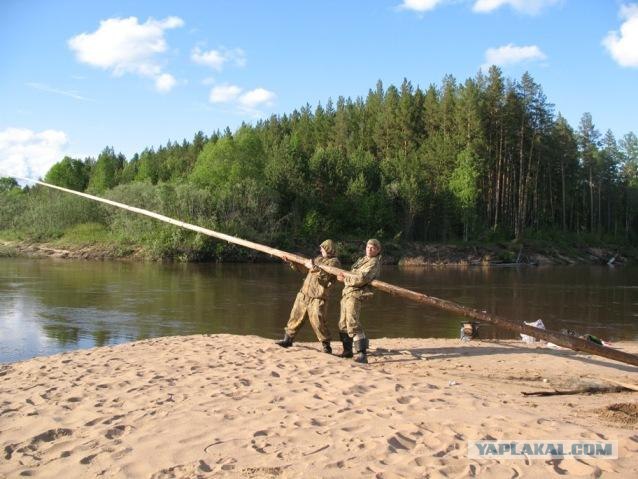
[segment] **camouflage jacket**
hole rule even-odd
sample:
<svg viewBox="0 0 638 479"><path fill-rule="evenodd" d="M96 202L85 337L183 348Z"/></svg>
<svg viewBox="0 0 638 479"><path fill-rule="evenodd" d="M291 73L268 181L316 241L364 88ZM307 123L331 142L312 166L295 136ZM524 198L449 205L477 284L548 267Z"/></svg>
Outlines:
<svg viewBox="0 0 638 479"><path fill-rule="evenodd" d="M365 256L357 260L352 267L350 272L354 277L346 276L344 280L345 286L342 293L343 297L350 296L354 296L361 298L372 295L372 288L369 284L375 279L379 277L381 268L381 255L370 258Z"/></svg>
<svg viewBox="0 0 638 479"><path fill-rule="evenodd" d="M335 276L330 274L315 266L312 270L309 270L300 292L310 298L326 299L327 295L327 290L335 281ZM314 265L325 265L339 268L341 265L339 259L335 257L326 257L319 256L313 259ZM306 270L301 266L291 264L292 267L297 270Z"/></svg>

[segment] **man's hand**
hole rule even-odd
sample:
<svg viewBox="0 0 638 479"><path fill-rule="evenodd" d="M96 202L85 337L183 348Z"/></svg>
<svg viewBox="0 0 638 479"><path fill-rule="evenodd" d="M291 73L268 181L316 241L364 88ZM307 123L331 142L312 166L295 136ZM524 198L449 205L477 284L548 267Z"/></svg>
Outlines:
<svg viewBox="0 0 638 479"><path fill-rule="evenodd" d="M345 278L345 275L341 272L337 274L337 280L341 282L344 282Z"/></svg>

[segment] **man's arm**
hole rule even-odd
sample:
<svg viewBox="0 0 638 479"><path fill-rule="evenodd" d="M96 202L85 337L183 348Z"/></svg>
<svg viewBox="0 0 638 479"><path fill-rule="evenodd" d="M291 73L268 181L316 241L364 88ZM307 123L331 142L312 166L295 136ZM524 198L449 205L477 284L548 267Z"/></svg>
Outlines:
<svg viewBox="0 0 638 479"><path fill-rule="evenodd" d="M299 264L295 262L290 261L290 260L286 255L282 255L282 260L287 263L290 267L292 269L296 271L305 273L305 272ZM314 264L312 259L307 259L303 266L308 270L313 271L317 268Z"/></svg>
<svg viewBox="0 0 638 479"><path fill-rule="evenodd" d="M373 281L378 273L378 261L376 262L371 261L366 265L358 271L350 276L346 276L343 280L345 285L349 286L360 287L365 285Z"/></svg>
<svg viewBox="0 0 638 479"><path fill-rule="evenodd" d="M327 272L320 268L317 268L317 271L320 275L320 281L330 284L337 278L332 274ZM335 257L331 257L333 258L328 258L320 260L318 264L338 268L341 266L339 259Z"/></svg>

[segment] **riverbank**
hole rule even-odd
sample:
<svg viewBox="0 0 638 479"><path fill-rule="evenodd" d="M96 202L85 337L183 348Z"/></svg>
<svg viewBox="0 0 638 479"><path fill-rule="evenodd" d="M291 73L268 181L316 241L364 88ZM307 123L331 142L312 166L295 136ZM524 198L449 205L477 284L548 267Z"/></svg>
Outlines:
<svg viewBox="0 0 638 479"><path fill-rule="evenodd" d="M539 348L516 341L462 343L455 339L373 339L368 366L321 353L316 343L300 343L285 351L271 341L257 336L201 335L152 339L118 346L89 349L0 366L0 444L5 459L0 463L0 476L65 477L313 477L321 470L321 477L507 477L612 476L629 477L638 467L638 405L636 393L626 391L549 397L525 396L521 393L635 382L637 368L596 357ZM618 459L467 459L467 440L523 440L528 439L618 441ZM625 342L614 345L628 352L638 353L638 342Z"/></svg>
<svg viewBox="0 0 638 479"><path fill-rule="evenodd" d="M385 264L397 264L403 266L497 266L522 264L537 265L604 264L614 265L633 264L638 263L638 249L627 245L588 244L568 244L558 245L551 242L529 240L522 243L506 242L487 244L438 244L386 242L383 255ZM209 256L187 252L175 252L173 256L161 258L156 256L151 250L140 245L124 245L113 242L74 242L66 240L39 242L21 239L4 239L0 237L0 257L65 258L69 259L155 261L159 260L180 261L191 261L195 258L200 261L231 262L264 262L273 261L271 257L243 248L232 246L223 249L223 254ZM339 245L340 257L344 263L354 262L362 253L362 243L357 241L341 241ZM311 256L316 253L311 245L296 249L297 253Z"/></svg>

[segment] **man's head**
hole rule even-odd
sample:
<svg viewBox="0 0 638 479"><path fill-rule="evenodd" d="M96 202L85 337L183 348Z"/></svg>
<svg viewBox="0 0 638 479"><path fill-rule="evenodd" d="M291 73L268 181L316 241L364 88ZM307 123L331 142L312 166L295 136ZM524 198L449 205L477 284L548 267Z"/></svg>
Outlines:
<svg viewBox="0 0 638 479"><path fill-rule="evenodd" d="M381 243L376 239L369 239L366 245L366 256L370 258L374 257L380 254L382 248L381 247Z"/></svg>
<svg viewBox="0 0 638 479"><path fill-rule="evenodd" d="M329 239L328 239L323 242L322 242L320 246L322 254L322 256L327 257L332 257L336 255L336 247L333 241Z"/></svg>

